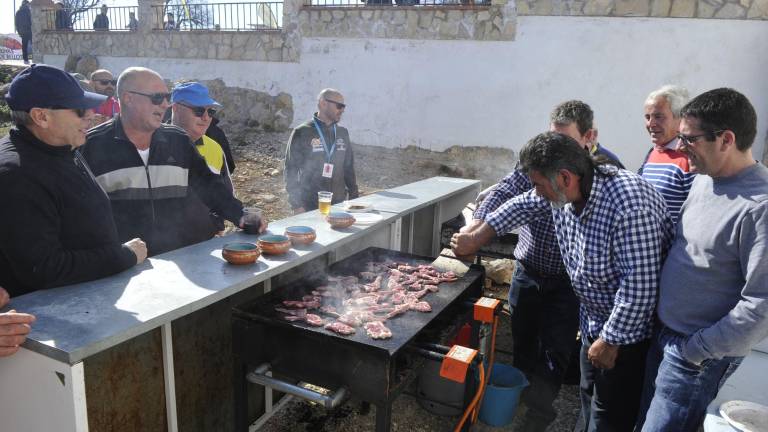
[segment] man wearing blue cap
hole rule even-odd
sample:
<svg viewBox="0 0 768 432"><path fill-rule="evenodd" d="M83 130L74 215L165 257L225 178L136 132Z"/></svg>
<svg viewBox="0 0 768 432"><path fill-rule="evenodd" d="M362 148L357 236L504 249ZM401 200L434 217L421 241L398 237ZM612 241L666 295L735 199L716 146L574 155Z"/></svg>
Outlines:
<svg viewBox="0 0 768 432"><path fill-rule="evenodd" d="M207 87L197 82L187 82L178 85L173 89L171 98L172 108L172 124L185 130L198 151L205 160L210 170L214 173L220 175L227 185L232 189L232 185L227 164L227 160L222 146L215 140L205 135L217 111L222 106L218 102L211 98Z"/></svg>
<svg viewBox="0 0 768 432"><path fill-rule="evenodd" d="M146 246L139 238L130 238L121 244L112 216L110 202L77 149L85 142L86 130L95 107L104 101L103 95L83 91L75 79L62 70L46 65L33 65L14 77L6 97L15 126L0 143L0 246L0 283L9 293L11 297L36 290L98 279L125 270L146 259Z"/></svg>
<svg viewBox="0 0 768 432"><path fill-rule="evenodd" d="M171 96L161 76L150 69L133 67L127 69L119 76L117 86L120 114L113 119L89 131L83 154L88 161L97 180L110 197L115 220L120 238L130 238L137 235L146 240L150 256L210 239L220 230L217 220L210 215L211 211L238 226L242 225L243 206L219 176L211 172L205 161L194 148L184 130L162 123L163 116L169 105ZM266 229L266 221L262 222L261 232Z"/></svg>
<svg viewBox="0 0 768 432"><path fill-rule="evenodd" d="M209 169L214 173L220 176L234 195L234 190L227 164L226 156L221 145L213 139L205 135L217 110L221 105L210 97L208 88L199 82L184 82L173 88L171 100L172 106L172 124L185 130L200 154L205 160ZM219 229L224 230L223 220L214 212L213 216L219 220Z"/></svg>

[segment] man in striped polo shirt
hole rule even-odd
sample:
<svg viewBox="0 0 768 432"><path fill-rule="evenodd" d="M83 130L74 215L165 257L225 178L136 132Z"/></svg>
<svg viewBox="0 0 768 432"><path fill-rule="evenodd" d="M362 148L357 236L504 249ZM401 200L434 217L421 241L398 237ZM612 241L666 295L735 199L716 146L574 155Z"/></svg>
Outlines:
<svg viewBox="0 0 768 432"><path fill-rule="evenodd" d="M653 145L638 173L656 188L664 198L673 222L677 223L681 206L686 199L695 175L692 171L687 156L677 149L678 145L677 133L680 122L680 111L689 99L688 92L685 88L673 85L665 85L649 94L645 102L644 109L645 126L651 138Z"/></svg>

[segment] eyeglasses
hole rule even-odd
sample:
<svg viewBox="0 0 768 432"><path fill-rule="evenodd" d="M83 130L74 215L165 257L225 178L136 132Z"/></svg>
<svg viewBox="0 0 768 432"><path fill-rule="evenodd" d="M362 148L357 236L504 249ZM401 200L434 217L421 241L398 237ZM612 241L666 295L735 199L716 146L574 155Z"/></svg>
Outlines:
<svg viewBox="0 0 768 432"><path fill-rule="evenodd" d="M191 110L196 117L202 118L207 111L209 117L213 118L217 112L217 110L213 108L200 107L196 107L180 103L177 103Z"/></svg>
<svg viewBox="0 0 768 432"><path fill-rule="evenodd" d="M695 144L700 138L705 137L711 136L713 137L719 135L726 130L718 130L711 132L704 133L697 135L691 135L677 134L677 137L680 141L680 143L687 146Z"/></svg>
<svg viewBox="0 0 768 432"><path fill-rule="evenodd" d="M334 105L339 110L341 110L345 109L346 105L346 104L339 102L334 101L329 99L326 99L324 98L325 101Z"/></svg>
<svg viewBox="0 0 768 432"><path fill-rule="evenodd" d="M134 91L127 91L130 93L141 95L149 98L153 105L161 105L163 102L163 100L167 100L170 104L171 98L171 93L154 93L150 94Z"/></svg>
<svg viewBox="0 0 768 432"><path fill-rule="evenodd" d="M94 81L99 83L104 86L109 85L115 86L117 82L117 80L111 79L113 80L101 79L96 79L98 80L94 80Z"/></svg>

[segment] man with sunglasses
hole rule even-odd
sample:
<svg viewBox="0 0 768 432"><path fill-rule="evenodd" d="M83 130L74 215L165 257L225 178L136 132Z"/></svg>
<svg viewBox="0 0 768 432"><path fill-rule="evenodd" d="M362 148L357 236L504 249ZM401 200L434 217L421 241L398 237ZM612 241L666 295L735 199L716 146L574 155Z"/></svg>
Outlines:
<svg viewBox="0 0 768 432"><path fill-rule="evenodd" d="M748 98L733 89L721 88L700 94L681 109L680 148L698 173L682 208L675 238L661 274L658 316L660 323L649 351L640 424L643 431L696 431L703 420L708 406L726 379L736 370L744 356L768 334L768 185L768 169L753 158L751 149L756 133L756 113Z"/></svg>
<svg viewBox="0 0 768 432"><path fill-rule="evenodd" d="M117 90L121 111L117 117L89 131L83 153L90 164L97 179L111 199L116 224L121 238L141 235L147 242L150 256L165 252L212 238L219 230L217 221L209 215L211 211L240 227L243 207L222 179L208 168L205 161L195 149L184 130L162 123L163 115L170 104L171 96L161 76L150 69L133 67L125 70L118 79ZM261 230L266 230L266 221L262 220Z"/></svg>
<svg viewBox="0 0 768 432"><path fill-rule="evenodd" d="M119 104L117 100L114 96L115 92L116 81L110 71L105 69L100 69L91 73L90 78L90 83L94 91L107 97L103 103L94 109L94 113L102 117L97 124L101 123L112 118L120 112Z"/></svg>
<svg viewBox="0 0 768 432"><path fill-rule="evenodd" d="M2 204L0 208L0 283L12 297L36 290L98 279L130 268L146 259L146 245L136 237L120 241L116 230L108 197L99 186L78 149L85 141L86 130L93 108L103 102L104 96L83 91L76 80L64 71L47 65L32 65L13 79L6 97L15 126L0 143L0 191Z"/></svg>
<svg viewBox="0 0 768 432"><path fill-rule="evenodd" d="M172 108L171 123L186 131L199 153L205 160L209 169L224 180L230 190L234 195L234 189L229 173L226 155L221 145L213 139L205 135L217 110L222 106L210 97L208 88L197 82L185 82L174 87L171 98ZM218 220L220 230L224 229L223 221L217 214L212 215Z"/></svg>
<svg viewBox="0 0 768 432"><path fill-rule="evenodd" d="M321 91L318 97L318 111L314 114L312 119L302 124L293 130L286 151L284 174L290 204L295 214L318 208L317 191L329 191L333 193L332 202L336 203L359 196L354 167L354 157L347 129L338 125L346 106L342 94L337 90L328 88Z"/></svg>

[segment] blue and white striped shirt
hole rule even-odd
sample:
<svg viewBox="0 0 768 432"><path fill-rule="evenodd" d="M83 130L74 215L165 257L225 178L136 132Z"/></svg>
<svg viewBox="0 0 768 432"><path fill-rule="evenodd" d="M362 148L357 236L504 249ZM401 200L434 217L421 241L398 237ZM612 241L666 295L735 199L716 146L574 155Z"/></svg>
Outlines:
<svg viewBox="0 0 768 432"><path fill-rule="evenodd" d="M596 168L588 201L580 214L576 214L572 203L557 210L545 199L532 190L507 201L496 210L486 215L484 220L498 233L504 233L535 220L552 217L557 239L564 263L580 302L580 321L582 334L593 340L600 337L610 344L621 345L637 343L651 336L655 308L658 296L659 273L673 234L673 226L663 198L651 185L635 174L609 165L602 165Z"/></svg>
<svg viewBox="0 0 768 432"><path fill-rule="evenodd" d="M677 139L675 139L662 148L655 148L650 151L646 160L639 172L642 177L656 188L664 198L672 220L676 224L679 218L680 210L687 197L696 174L691 172L687 156L681 152L676 150L677 146Z"/></svg>

